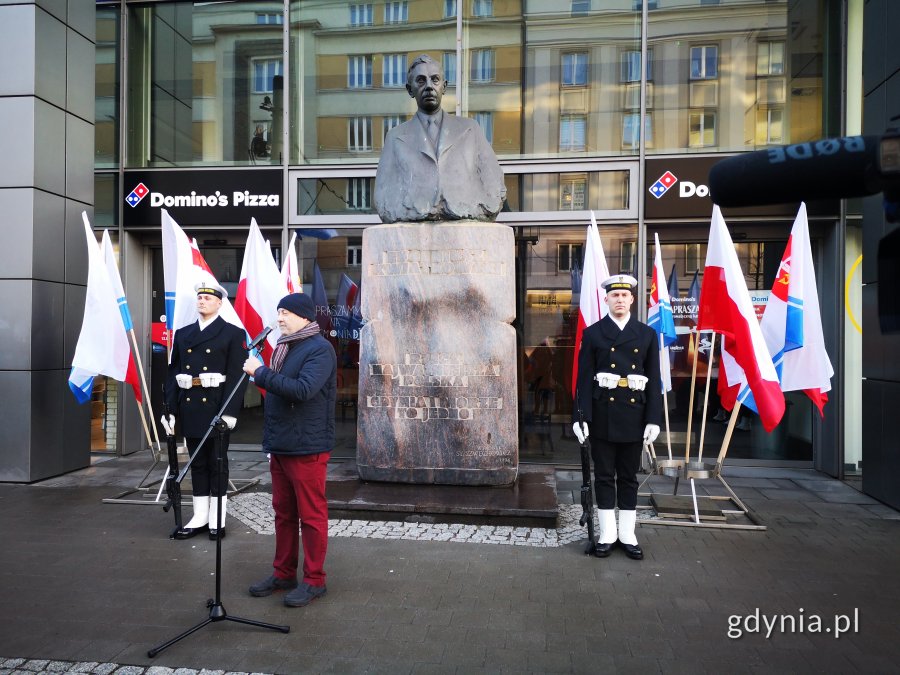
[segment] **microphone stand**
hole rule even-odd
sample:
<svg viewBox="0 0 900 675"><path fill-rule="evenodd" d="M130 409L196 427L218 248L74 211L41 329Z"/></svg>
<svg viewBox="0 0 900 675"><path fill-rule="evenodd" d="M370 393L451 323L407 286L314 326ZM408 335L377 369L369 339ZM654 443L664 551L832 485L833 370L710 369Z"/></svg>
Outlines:
<svg viewBox="0 0 900 675"><path fill-rule="evenodd" d="M168 647L213 622L229 621L271 629L286 633L290 633L290 626L274 624L228 615L221 601L221 551L223 538L220 533L216 538L215 589L215 599L208 599L206 605L209 609L209 616L199 623L171 639L149 650L148 657L152 658ZM225 421L220 418L246 377L246 373L243 373L233 388L219 411L213 418L205 435L177 478L177 483L180 484L192 462L212 431L216 431L215 444L216 478L218 489L216 504L217 523L221 523L222 496L225 491L225 486L223 481L225 457L224 449L229 430ZM249 352L264 340L271 328L269 328L248 347Z"/></svg>

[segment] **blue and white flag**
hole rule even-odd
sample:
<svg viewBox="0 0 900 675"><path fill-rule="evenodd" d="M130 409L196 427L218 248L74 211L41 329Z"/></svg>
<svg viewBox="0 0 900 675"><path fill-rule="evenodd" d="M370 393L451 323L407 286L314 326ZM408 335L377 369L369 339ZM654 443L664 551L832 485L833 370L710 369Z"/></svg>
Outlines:
<svg viewBox="0 0 900 675"><path fill-rule="evenodd" d="M120 381L126 381L131 355L125 328L119 308L116 291L107 269L101 250L85 214L83 214L84 227L88 251L88 276L83 321L72 362L72 367L68 381L69 387L81 404L91 400L94 376L104 375Z"/></svg>
<svg viewBox="0 0 900 675"><path fill-rule="evenodd" d="M668 350L669 345L677 341L670 297L666 285L666 281L662 261L658 234L655 234L655 256L650 293L648 316L648 324L658 333L660 345L660 360L661 380L664 391L670 391L672 387L671 380L671 366Z"/></svg>

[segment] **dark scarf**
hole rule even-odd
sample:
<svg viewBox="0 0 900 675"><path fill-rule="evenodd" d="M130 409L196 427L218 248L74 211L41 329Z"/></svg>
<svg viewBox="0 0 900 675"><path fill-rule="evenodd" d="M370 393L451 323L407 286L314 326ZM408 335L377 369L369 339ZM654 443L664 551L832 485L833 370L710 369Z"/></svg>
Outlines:
<svg viewBox="0 0 900 675"><path fill-rule="evenodd" d="M288 352L291 346L296 343L320 333L320 328L317 322L313 321L301 329L291 334L283 335L279 338L271 360L271 369L275 372L279 372L283 365Z"/></svg>

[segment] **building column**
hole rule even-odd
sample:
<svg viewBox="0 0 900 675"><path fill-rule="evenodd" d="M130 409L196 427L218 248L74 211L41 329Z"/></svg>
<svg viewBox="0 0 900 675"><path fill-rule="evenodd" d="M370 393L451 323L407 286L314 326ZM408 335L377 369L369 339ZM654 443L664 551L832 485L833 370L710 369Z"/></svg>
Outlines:
<svg viewBox="0 0 900 675"><path fill-rule="evenodd" d="M93 213L95 4L91 2L64 0L0 5L0 62L6 64L0 83L0 234L0 426L5 441L0 446L0 481L31 482L87 466L90 462L90 405L78 406L66 383L82 319L87 275L87 258L81 212Z"/></svg>

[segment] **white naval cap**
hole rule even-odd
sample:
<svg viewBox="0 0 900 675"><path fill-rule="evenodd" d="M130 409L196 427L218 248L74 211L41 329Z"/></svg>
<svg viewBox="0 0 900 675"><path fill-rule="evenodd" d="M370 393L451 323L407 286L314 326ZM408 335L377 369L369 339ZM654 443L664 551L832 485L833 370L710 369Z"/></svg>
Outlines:
<svg viewBox="0 0 900 675"><path fill-rule="evenodd" d="M195 285L194 289L197 295L204 294L212 295L221 299L228 298L228 292L219 284L213 279L207 279Z"/></svg>
<svg viewBox="0 0 900 675"><path fill-rule="evenodd" d="M608 292L614 290L629 290L632 294L636 293L638 283L635 277L625 274L617 274L609 277L600 284Z"/></svg>

